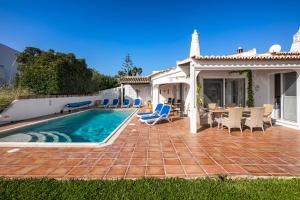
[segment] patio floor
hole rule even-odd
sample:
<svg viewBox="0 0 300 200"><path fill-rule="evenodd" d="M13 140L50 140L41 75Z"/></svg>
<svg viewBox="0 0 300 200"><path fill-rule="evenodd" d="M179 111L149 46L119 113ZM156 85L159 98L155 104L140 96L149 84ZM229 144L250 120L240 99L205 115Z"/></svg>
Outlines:
<svg viewBox="0 0 300 200"><path fill-rule="evenodd" d="M188 118L178 119L170 123L160 124L152 127L139 123L135 117L112 145L101 148L18 148L19 151L8 153L7 151L15 148L0 147L0 176L17 177L40 177L44 176L56 178L109 178L172 177L198 177L225 174L232 176L300 176L300 131L278 126L267 128L266 132L256 131L251 134L247 128L242 135L239 131L233 131L230 136L227 130L222 130L215 128L203 130L197 134L190 134Z"/></svg>

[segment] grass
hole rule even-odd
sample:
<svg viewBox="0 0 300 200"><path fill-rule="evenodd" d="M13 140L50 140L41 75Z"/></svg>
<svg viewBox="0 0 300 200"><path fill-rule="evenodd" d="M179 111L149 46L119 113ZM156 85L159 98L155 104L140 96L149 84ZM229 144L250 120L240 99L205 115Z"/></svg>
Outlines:
<svg viewBox="0 0 300 200"><path fill-rule="evenodd" d="M245 199L249 200L252 199L300 199L300 179L258 179L254 180L246 179L233 180L225 178L214 179L208 178L206 179L197 179L193 180L179 179L167 179L163 180L155 179L119 180L64 180L42 179L0 179L0 199L44 199L107 199L156 199L236 199L240 200Z"/></svg>
<svg viewBox="0 0 300 200"><path fill-rule="evenodd" d="M24 89L13 89L5 87L0 87L0 113L7 107L10 105L10 104L16 97L21 96L26 96L31 94L28 90Z"/></svg>

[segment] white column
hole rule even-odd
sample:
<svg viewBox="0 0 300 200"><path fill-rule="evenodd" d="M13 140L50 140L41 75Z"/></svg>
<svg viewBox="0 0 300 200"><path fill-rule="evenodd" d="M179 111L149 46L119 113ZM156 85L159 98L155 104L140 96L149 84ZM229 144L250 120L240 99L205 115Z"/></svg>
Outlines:
<svg viewBox="0 0 300 200"><path fill-rule="evenodd" d="M159 85L152 85L152 102L153 112L156 106L159 102L158 103L159 97Z"/></svg>
<svg viewBox="0 0 300 200"><path fill-rule="evenodd" d="M200 71L195 71L194 65L193 67L191 64L190 69L190 105L190 132L193 133L197 133L197 114L196 97L196 92L197 76Z"/></svg>
<svg viewBox="0 0 300 200"><path fill-rule="evenodd" d="M296 89L297 87L297 94L296 92L297 98L297 106L296 104L297 108L297 122L299 129L300 127L300 70L296 70L298 76L297 77L297 84Z"/></svg>
<svg viewBox="0 0 300 200"><path fill-rule="evenodd" d="M123 106L123 100L124 102L123 95L124 95L123 92L123 84L121 84L121 96L120 100L121 102L121 106Z"/></svg>

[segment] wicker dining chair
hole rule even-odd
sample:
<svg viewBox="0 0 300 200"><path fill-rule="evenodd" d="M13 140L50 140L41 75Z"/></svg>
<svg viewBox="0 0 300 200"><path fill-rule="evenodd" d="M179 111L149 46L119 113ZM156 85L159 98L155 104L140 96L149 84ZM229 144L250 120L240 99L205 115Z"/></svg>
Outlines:
<svg viewBox="0 0 300 200"><path fill-rule="evenodd" d="M270 124L272 128L273 123L272 125L272 116L273 108L273 104L263 104L264 109L265 108L264 112L263 121Z"/></svg>
<svg viewBox="0 0 300 200"><path fill-rule="evenodd" d="M250 128L252 134L252 132L253 128L257 127L262 129L264 133L264 122L263 120L265 109L264 107L253 107L251 108L250 109L250 116L245 118L245 122L244 125Z"/></svg>
<svg viewBox="0 0 300 200"><path fill-rule="evenodd" d="M243 108L239 107L234 107L236 108L229 108L228 111L228 116L222 115L221 120L221 125L223 130L223 126L226 126L228 128L229 134L231 133L231 129L234 128L239 128L242 134L242 124L241 124Z"/></svg>
<svg viewBox="0 0 300 200"><path fill-rule="evenodd" d="M211 129L212 127L213 121L212 117L212 113L203 107L201 105L198 109L200 121L201 126L203 124L202 121L202 120L204 121L205 119L206 123L204 124L208 124L210 127Z"/></svg>
<svg viewBox="0 0 300 200"><path fill-rule="evenodd" d="M211 110L213 110L217 108L217 104L215 103L208 103L207 106L208 104L208 109Z"/></svg>

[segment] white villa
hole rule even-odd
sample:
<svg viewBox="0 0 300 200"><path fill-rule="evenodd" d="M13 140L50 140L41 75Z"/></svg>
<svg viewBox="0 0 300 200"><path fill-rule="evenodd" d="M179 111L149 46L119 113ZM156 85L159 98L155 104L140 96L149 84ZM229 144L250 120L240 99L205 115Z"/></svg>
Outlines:
<svg viewBox="0 0 300 200"><path fill-rule="evenodd" d="M222 107L229 104L233 104L246 107L248 87L248 78L246 73L237 73L237 71L248 70L252 71L254 106L261 106L264 104L269 103L274 105L273 117L277 124L288 126L296 128L300 128L300 29L295 35L289 52L281 52L280 45L274 45L270 48L269 52L258 54L255 49L245 52L239 47L237 54L224 56L207 56L201 55L200 50L199 37L196 30L192 35L192 39L190 51L190 56L182 61L178 61L176 66L162 71L155 72L149 76L139 77L125 77L121 79L122 87L122 98L141 98L144 102L151 101L154 108L158 102L164 102L167 98L172 98L181 103L182 112L186 114L190 119L190 131L195 134L198 130L197 123L196 94L197 82L201 84L201 95L204 100L204 105L212 101Z"/></svg>

